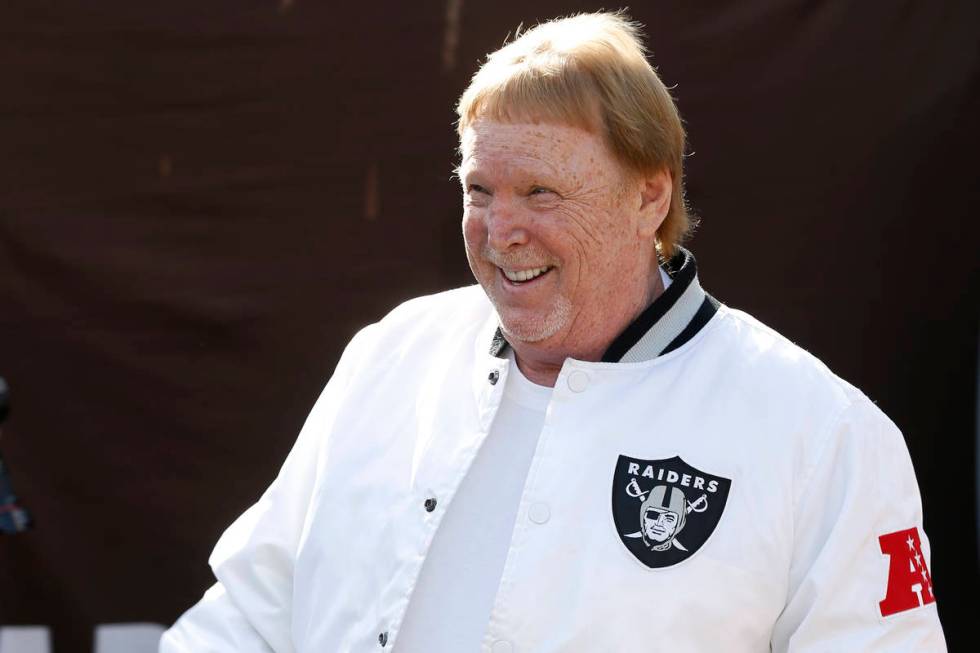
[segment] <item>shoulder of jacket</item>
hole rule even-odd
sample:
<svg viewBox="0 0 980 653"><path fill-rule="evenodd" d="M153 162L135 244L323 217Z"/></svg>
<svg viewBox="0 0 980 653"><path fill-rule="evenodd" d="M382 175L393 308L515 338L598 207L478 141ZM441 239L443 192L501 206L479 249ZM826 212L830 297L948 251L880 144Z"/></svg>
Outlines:
<svg viewBox="0 0 980 653"><path fill-rule="evenodd" d="M723 307L719 310L721 337L729 340L728 349L735 358L728 363L728 369L737 369L736 375L745 375L740 381L747 391L763 393L794 409L801 417L806 416L814 428L809 429L811 445L818 451L835 439L835 433L850 432L849 426L859 426L862 431L882 430L900 433L899 429L881 409L859 389L833 372L824 362L770 327L745 312L727 307Z"/></svg>
<svg viewBox="0 0 980 653"><path fill-rule="evenodd" d="M722 305L719 312L721 336L732 341L729 351L737 358L731 364L750 373L762 374L769 381L780 384L790 384L787 390L797 388L802 392L822 392L826 394L826 398L842 408L856 402L868 400L861 391L837 375L821 360L783 335L754 317L740 310Z"/></svg>
<svg viewBox="0 0 980 653"><path fill-rule="evenodd" d="M493 309L481 287L476 284L407 300L393 309L375 325L376 336L382 339L397 339L409 341L418 338L427 339L447 333L473 329L483 324L491 315Z"/></svg>
<svg viewBox="0 0 980 653"><path fill-rule="evenodd" d="M889 418L859 389L833 372L825 363L775 330L745 312L724 306L719 311L718 337L722 337L731 358L725 367L733 371L748 392L762 393L787 405L794 406L801 416L809 414L811 424L822 424L812 434L824 433L849 420L877 422L897 430Z"/></svg>
<svg viewBox="0 0 980 653"><path fill-rule="evenodd" d="M480 286L474 285L410 299L398 305L380 320L363 328L354 338L349 346L358 349L363 356L384 355L413 349L420 353L431 350L430 346L445 341L449 335L455 338L466 336L473 337L493 314L492 306Z"/></svg>

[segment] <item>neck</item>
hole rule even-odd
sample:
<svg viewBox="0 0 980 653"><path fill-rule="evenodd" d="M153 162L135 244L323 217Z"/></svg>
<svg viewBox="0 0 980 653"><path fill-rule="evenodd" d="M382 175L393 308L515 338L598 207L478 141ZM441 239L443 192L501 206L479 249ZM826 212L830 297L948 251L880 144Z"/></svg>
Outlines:
<svg viewBox="0 0 980 653"><path fill-rule="evenodd" d="M554 387L565 360L569 358L585 361L599 361L614 339L665 291L659 267L655 266L648 278L639 288L637 292L626 294L627 300L615 320L608 315L594 316L592 324L586 317L581 325L577 319L568 332L541 342L524 342L515 339L509 343L514 351L517 363L524 376L537 385Z"/></svg>

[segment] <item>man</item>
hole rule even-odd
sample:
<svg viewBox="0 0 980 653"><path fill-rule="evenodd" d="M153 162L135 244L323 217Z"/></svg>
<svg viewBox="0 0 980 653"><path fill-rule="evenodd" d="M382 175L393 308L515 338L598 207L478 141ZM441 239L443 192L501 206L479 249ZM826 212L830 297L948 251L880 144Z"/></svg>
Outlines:
<svg viewBox="0 0 980 653"><path fill-rule="evenodd" d="M680 651L944 651L928 570L928 550L914 474L900 433L868 399L777 333L708 296L698 283L694 258L678 244L690 228L682 188L684 133L673 101L643 55L636 28L619 15L594 13L537 26L489 57L458 103L467 259L480 285L407 302L353 338L272 487L222 536L210 560L218 582L162 639L161 652L276 651L518 652L663 650ZM647 536L646 508L658 502L679 517L668 547Z"/></svg>

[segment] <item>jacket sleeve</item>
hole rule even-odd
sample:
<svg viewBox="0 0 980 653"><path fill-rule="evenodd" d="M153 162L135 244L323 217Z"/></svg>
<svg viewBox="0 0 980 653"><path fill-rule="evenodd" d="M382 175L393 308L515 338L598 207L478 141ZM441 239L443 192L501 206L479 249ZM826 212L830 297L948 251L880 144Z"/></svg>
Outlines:
<svg viewBox="0 0 980 653"><path fill-rule="evenodd" d="M328 438L348 382L356 369L369 327L356 335L345 351L334 374L316 403L275 480L258 501L238 518L221 536L208 561L219 582L161 638L160 653L290 653L294 651L291 634L294 565L315 485L321 449Z"/></svg>
<svg viewBox="0 0 980 653"><path fill-rule="evenodd" d="M773 630L772 650L777 653L815 653L819 651L850 651L929 652L946 651L929 573L929 544L922 527L921 502L912 464L902 435L891 421L866 398L859 396L837 416L804 473L795 499L793 552L786 605Z"/></svg>
<svg viewBox="0 0 980 653"><path fill-rule="evenodd" d="M159 648L160 653L223 653L229 651L240 653L272 653L273 650L251 625L244 612L237 608L228 595L223 585L219 582L212 586L204 595L202 599L182 616L176 625L162 636Z"/></svg>

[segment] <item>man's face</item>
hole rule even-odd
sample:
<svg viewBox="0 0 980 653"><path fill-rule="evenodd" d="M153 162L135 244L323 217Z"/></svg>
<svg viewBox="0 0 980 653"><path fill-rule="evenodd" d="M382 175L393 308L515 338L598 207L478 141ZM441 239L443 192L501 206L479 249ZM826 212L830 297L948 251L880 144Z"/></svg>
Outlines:
<svg viewBox="0 0 980 653"><path fill-rule="evenodd" d="M653 236L638 237L640 198L637 185L623 171L599 136L574 127L543 123L508 123L479 119L463 133L460 175L464 192L463 231L470 268L496 308L507 337L530 343L573 343L591 333L605 334L614 325L623 325L636 315L625 316L624 293L643 294L655 262Z"/></svg>
<svg viewBox="0 0 980 653"><path fill-rule="evenodd" d="M671 511L648 508L643 517L643 527L647 539L662 543L673 537L676 531L678 522L678 515Z"/></svg>

